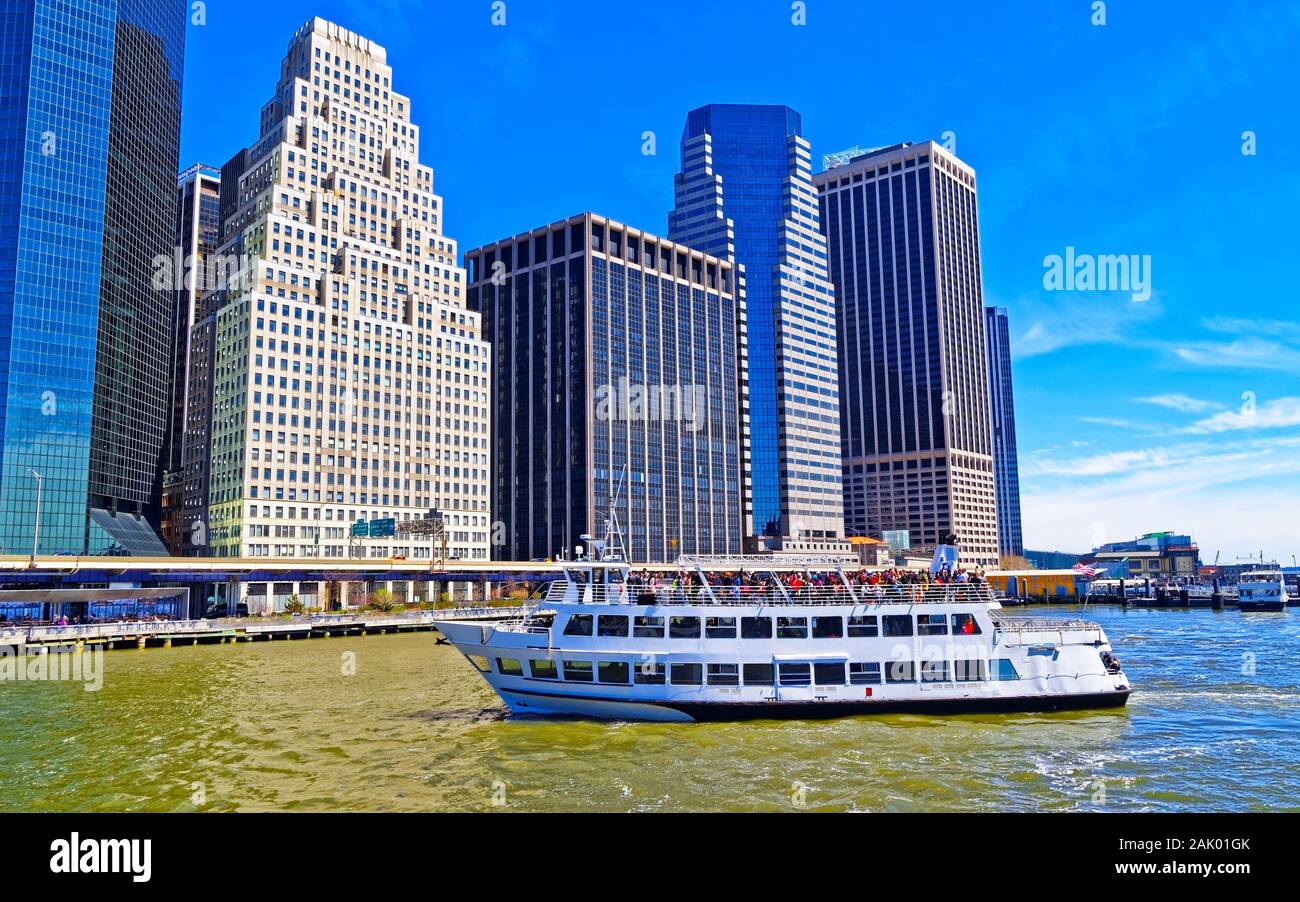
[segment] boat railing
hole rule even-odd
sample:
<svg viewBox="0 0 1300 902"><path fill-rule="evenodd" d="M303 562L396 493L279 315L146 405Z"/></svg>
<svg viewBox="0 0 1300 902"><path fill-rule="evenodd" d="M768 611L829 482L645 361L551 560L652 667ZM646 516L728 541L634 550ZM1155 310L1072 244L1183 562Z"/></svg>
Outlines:
<svg viewBox="0 0 1300 902"><path fill-rule="evenodd" d="M547 603L552 603L727 606L732 605L816 606L823 605L930 604L992 604L996 599L987 584L974 582L924 585L841 585L826 584L795 586L773 583L732 585L612 584L584 585L556 580L546 596Z"/></svg>
<svg viewBox="0 0 1300 902"><path fill-rule="evenodd" d="M1048 632L1101 630L1099 625L1092 621L1076 618L1012 617L994 614L990 616L996 628L1002 632Z"/></svg>

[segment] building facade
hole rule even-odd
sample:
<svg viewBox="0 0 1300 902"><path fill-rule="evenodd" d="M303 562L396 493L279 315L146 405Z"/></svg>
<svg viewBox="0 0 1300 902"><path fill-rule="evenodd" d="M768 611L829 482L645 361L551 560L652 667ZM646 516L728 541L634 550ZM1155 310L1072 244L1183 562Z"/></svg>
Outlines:
<svg viewBox="0 0 1300 902"><path fill-rule="evenodd" d="M819 211L812 179L810 145L802 135L801 115L786 106L710 105L689 113L681 142L681 171L675 179L675 206L669 217L669 239L739 265L747 310L748 381L745 387L750 421L748 531L758 545L790 551L845 550L840 458L840 407L835 328L835 301L827 270L825 240L819 228Z"/></svg>
<svg viewBox="0 0 1300 902"><path fill-rule="evenodd" d="M997 499L998 544L1000 556L1024 556L1021 510L1008 316L1005 308L987 307L985 312L994 464L994 481Z"/></svg>
<svg viewBox="0 0 1300 902"><path fill-rule="evenodd" d="M1095 566L1107 568L1107 575L1113 578L1122 576L1134 578L1189 579L1199 576L1201 567L1198 547L1190 535L1167 532L1157 532L1144 535L1134 540L1110 543L1097 547L1090 557Z"/></svg>
<svg viewBox="0 0 1300 902"><path fill-rule="evenodd" d="M998 535L989 383L974 171L935 142L900 145L859 155L816 176L838 305L846 526L853 534L882 535L885 531L908 530L913 545L930 546L955 533L964 563L991 566L998 562Z"/></svg>
<svg viewBox="0 0 1300 902"><path fill-rule="evenodd" d="M40 553L165 553L157 529L171 359L172 294L154 289L154 268L172 251L184 44L187 4L181 0L123 0L115 6L84 0L22 0L4 5L0 33L0 554L32 553L40 494Z"/></svg>
<svg viewBox="0 0 1300 902"><path fill-rule="evenodd" d="M200 426L187 435L187 449L206 444L207 471L186 472L206 498L194 529L201 552L223 557L424 558L438 555L430 537L405 533L401 523L442 516L449 559L489 559L489 360L477 313L467 308L455 242L443 234L443 201L434 191L432 169L420 161L420 135L408 98L394 90L384 47L317 17L299 29L290 42L273 98L262 107L260 139L223 168L220 192L223 211L221 257L243 261L235 278L203 298L192 357L210 371L191 378L191 398L208 395ZM397 535L353 540L355 522L396 521ZM305 584L281 589L310 598L320 587ZM254 600L249 608L279 607Z"/></svg>
<svg viewBox="0 0 1300 902"><path fill-rule="evenodd" d="M161 534L171 554L180 555L185 549L183 515L183 449L189 402L193 332L202 296L219 281L222 272L215 255L221 241L220 194L220 172L212 167L196 164L183 171L177 181L177 202L176 245L171 270L175 275L174 330L169 398L170 414L164 446L164 465Z"/></svg>
<svg viewBox="0 0 1300 902"><path fill-rule="evenodd" d="M611 498L630 561L669 562L684 554L738 554L744 548L743 469L746 429L743 399L745 306L732 263L588 212L466 253L470 308L481 312L493 359L493 508L503 531L503 544L493 550L499 559L528 560L572 554L584 534L602 538Z"/></svg>

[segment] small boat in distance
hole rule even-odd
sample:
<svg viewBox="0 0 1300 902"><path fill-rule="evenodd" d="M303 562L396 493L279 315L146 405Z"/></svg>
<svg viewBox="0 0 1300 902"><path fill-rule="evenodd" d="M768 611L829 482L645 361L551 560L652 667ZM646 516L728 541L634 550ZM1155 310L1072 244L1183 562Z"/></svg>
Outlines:
<svg viewBox="0 0 1300 902"><path fill-rule="evenodd" d="M564 574L541 600L512 622L436 621L434 626L467 658L513 713L629 720L700 721L783 718L821 718L884 713L953 714L984 712L1056 711L1124 706L1131 685L1100 626L1084 620L1007 617L986 582L969 576L938 582L920 574L852 569L820 559L797 560L759 556L678 560L678 573L655 577L633 572L614 542L601 541L581 560L556 562Z"/></svg>
<svg viewBox="0 0 1300 902"><path fill-rule="evenodd" d="M1262 565L1261 569L1247 572L1242 575L1237 585L1237 605L1242 612L1276 612L1285 611L1288 601L1284 577L1280 567L1273 565Z"/></svg>

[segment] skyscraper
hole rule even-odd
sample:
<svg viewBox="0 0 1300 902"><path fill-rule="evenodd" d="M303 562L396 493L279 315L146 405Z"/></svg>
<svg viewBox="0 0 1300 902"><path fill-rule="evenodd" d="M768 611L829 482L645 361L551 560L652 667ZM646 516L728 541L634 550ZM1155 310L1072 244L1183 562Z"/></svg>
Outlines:
<svg viewBox="0 0 1300 902"><path fill-rule="evenodd" d="M32 551L39 492L41 553L165 553L156 530L168 405L173 294L153 287L157 260L172 256L186 6L185 0L124 0L116 4L76 0L16 0L0 9L0 312L0 554Z"/></svg>
<svg viewBox="0 0 1300 902"><path fill-rule="evenodd" d="M987 565L997 564L998 534L975 172L936 143L902 144L853 157L816 175L838 304L846 523L850 532L868 535L908 529L913 545L934 545L952 531L960 542L964 563Z"/></svg>
<svg viewBox="0 0 1300 902"><path fill-rule="evenodd" d="M1018 464L1008 320L1006 308L989 307L985 308L993 440L995 485L997 496L999 555L1004 556L1020 556L1024 554L1018 471Z"/></svg>
<svg viewBox="0 0 1300 902"><path fill-rule="evenodd" d="M173 356L169 397L170 414L165 442L162 508L162 537L172 554L181 554L183 550L182 506L183 486L183 443L189 403L193 328L205 289L215 281L218 273L208 271L220 242L220 172L210 167L197 164L183 171L177 182L177 240L172 270L182 274L175 291Z"/></svg>
<svg viewBox="0 0 1300 902"><path fill-rule="evenodd" d="M572 552L583 534L601 537L612 496L629 558L636 562L670 562L682 554L739 554L744 546L742 475L745 421L742 399L745 306L731 263L587 212L466 253L470 308L481 312L493 359L493 510L504 528L503 543L494 550L499 559L528 560Z"/></svg>
<svg viewBox="0 0 1300 902"><path fill-rule="evenodd" d="M709 105L689 113L681 142L681 171L675 179L675 207L669 217L670 239L744 267L741 283L747 304L748 383L745 387L750 421L750 454L744 470L750 474L750 533L769 547L790 550L840 550L844 533L840 457L840 418L834 298L826 267L826 252L812 178L810 144L802 137L800 114L785 106Z"/></svg>
<svg viewBox="0 0 1300 902"><path fill-rule="evenodd" d="M485 561L489 555L489 361L477 314L467 308L455 242L443 234L443 201L434 191L432 169L420 162L420 134L407 97L395 91L384 47L317 17L300 28L290 41L274 96L262 107L260 139L222 169L223 257L246 260L235 280L205 297L203 314L211 316L211 398L206 416L209 468L206 539L214 556L373 557L429 558L434 554L430 537L404 534L400 524L440 513L446 523L449 558ZM397 536L351 542L354 522L396 520ZM265 583L249 585L250 607L264 610ZM320 586L304 582L288 591L312 596Z"/></svg>

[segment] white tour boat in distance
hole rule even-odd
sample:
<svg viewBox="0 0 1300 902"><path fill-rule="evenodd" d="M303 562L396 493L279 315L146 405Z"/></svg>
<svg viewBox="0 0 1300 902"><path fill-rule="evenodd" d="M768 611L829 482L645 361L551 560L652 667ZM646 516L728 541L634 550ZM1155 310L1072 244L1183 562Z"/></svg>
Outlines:
<svg viewBox="0 0 1300 902"><path fill-rule="evenodd" d="M1270 567L1262 565L1260 569L1242 574L1237 587L1237 602L1239 610L1243 612L1278 612L1285 611L1289 600L1283 573L1280 567L1275 565Z"/></svg>
<svg viewBox="0 0 1300 902"><path fill-rule="evenodd" d="M710 721L764 718L826 718L850 715L907 712L933 714L1047 711L1117 707L1125 704L1132 689L1100 626L1084 620L1007 617L986 583L971 581L934 585L866 585L836 566L832 578L791 585L769 574L757 581L765 566L790 567L790 560L754 557L678 562L691 577L634 585L629 564L597 542L595 559L557 562L566 578L553 582L546 596L513 622L439 621L434 626L467 658L514 713L657 721ZM752 574L724 581L719 572Z"/></svg>

